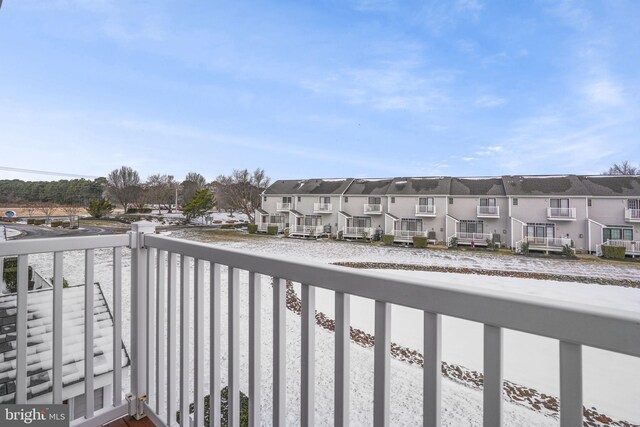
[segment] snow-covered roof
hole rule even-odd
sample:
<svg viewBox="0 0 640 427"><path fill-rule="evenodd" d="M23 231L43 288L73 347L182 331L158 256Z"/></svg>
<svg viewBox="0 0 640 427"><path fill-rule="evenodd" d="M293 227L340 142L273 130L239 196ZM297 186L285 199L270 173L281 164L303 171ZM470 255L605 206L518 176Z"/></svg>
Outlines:
<svg viewBox="0 0 640 427"><path fill-rule="evenodd" d="M27 382L27 400L52 392L53 312L53 293L51 288L28 292L27 305L28 314L27 333L28 337L27 362L28 377ZM65 288L63 292L63 387L84 381L84 285ZM16 347L16 294L0 295L0 404L14 403L16 373L15 369ZM94 296L94 377L113 371L112 341L113 337L113 320L100 286L96 282ZM129 365L129 358L122 344L122 367Z"/></svg>

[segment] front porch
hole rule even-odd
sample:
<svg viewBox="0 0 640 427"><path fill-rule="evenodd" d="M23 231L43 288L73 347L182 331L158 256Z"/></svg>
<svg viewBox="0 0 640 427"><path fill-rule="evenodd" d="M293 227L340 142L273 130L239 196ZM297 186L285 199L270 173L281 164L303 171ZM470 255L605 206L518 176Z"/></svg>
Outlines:
<svg viewBox="0 0 640 427"><path fill-rule="evenodd" d="M458 231L448 238L449 245L451 245L454 237L457 241L457 245L483 246L488 246L487 240L491 241L493 236L489 233L483 233L461 232Z"/></svg>
<svg viewBox="0 0 640 427"><path fill-rule="evenodd" d="M296 237L320 237L329 233L325 233L324 226L322 225L290 225L289 230L289 236Z"/></svg>
<svg viewBox="0 0 640 427"><path fill-rule="evenodd" d="M527 236L516 243L515 251L518 253L522 252L524 245L528 245L528 251L539 251L547 253L551 252L562 253L567 244L574 252L572 239L567 238L549 237L535 237Z"/></svg>
<svg viewBox="0 0 640 427"><path fill-rule="evenodd" d="M604 245L624 247L625 249L625 255L633 257L640 256L640 241L620 240L608 240L602 244ZM601 245L597 245L596 252L597 256L602 256Z"/></svg>

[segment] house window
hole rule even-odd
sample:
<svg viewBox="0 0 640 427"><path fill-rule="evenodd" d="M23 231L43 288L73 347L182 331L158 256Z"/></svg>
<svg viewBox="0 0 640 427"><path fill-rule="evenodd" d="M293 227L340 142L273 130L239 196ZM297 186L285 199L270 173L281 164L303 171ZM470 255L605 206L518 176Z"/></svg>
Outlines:
<svg viewBox="0 0 640 427"><path fill-rule="evenodd" d="M550 199L550 207L553 208L557 208L568 209L569 207L569 199Z"/></svg>
<svg viewBox="0 0 640 427"><path fill-rule="evenodd" d="M459 224L459 231L462 233L483 233L483 221L465 220L461 220Z"/></svg>
<svg viewBox="0 0 640 427"><path fill-rule="evenodd" d="M391 203L394 204L395 202L395 197L391 197Z"/></svg>
<svg viewBox="0 0 640 427"><path fill-rule="evenodd" d="M448 203L451 204L453 204L453 198L451 197L448 198Z"/></svg>
<svg viewBox="0 0 640 427"><path fill-rule="evenodd" d="M381 204L381 198L379 197L368 197L368 204Z"/></svg>
<svg viewBox="0 0 640 427"><path fill-rule="evenodd" d="M422 225L422 221L421 219L409 218L402 218L400 222L400 230L405 231L423 231Z"/></svg>
<svg viewBox="0 0 640 427"><path fill-rule="evenodd" d="M282 203L286 203L291 204L292 202L292 197L282 197Z"/></svg>
<svg viewBox="0 0 640 427"><path fill-rule="evenodd" d="M640 209L640 199L628 199L628 209Z"/></svg>
<svg viewBox="0 0 640 427"><path fill-rule="evenodd" d="M319 203L328 204L332 203L331 202L330 197L321 196L320 198L319 196Z"/></svg>
<svg viewBox="0 0 640 427"><path fill-rule="evenodd" d="M487 207L495 207L496 205L496 199L494 198L481 198L480 201L480 206Z"/></svg>
<svg viewBox="0 0 640 427"><path fill-rule="evenodd" d="M266 195L263 199L264 202L267 202L267 198Z"/></svg>
<svg viewBox="0 0 640 427"><path fill-rule="evenodd" d="M592 199L587 199L587 203L588 207L591 207L592 205Z"/></svg>
<svg viewBox="0 0 640 427"><path fill-rule="evenodd" d="M344 202L347 203L348 203L348 197L345 196L344 198Z"/></svg>
<svg viewBox="0 0 640 427"><path fill-rule="evenodd" d="M629 227L625 227L619 226L621 227L607 227L603 229L603 241L612 240L626 240L630 241L633 240L633 229Z"/></svg>
<svg viewBox="0 0 640 427"><path fill-rule="evenodd" d="M298 203L299 202L301 202L301 198L299 195L297 198Z"/></svg>
<svg viewBox="0 0 640 427"><path fill-rule="evenodd" d="M420 197L419 200L419 206L421 207L419 211L421 213L433 213L434 211L434 198L432 197Z"/></svg>
<svg viewBox="0 0 640 427"><path fill-rule="evenodd" d="M518 200L517 198L513 198L512 200L512 204L513 206L517 206L518 204Z"/></svg>
<svg viewBox="0 0 640 427"><path fill-rule="evenodd" d="M304 225L309 226L315 226L322 225L322 220L320 215L306 215L304 218Z"/></svg>
<svg viewBox="0 0 640 427"><path fill-rule="evenodd" d="M355 216L357 217L351 217L353 218L347 220L348 224L346 225L349 227L371 227L371 218L369 217L361 217Z"/></svg>

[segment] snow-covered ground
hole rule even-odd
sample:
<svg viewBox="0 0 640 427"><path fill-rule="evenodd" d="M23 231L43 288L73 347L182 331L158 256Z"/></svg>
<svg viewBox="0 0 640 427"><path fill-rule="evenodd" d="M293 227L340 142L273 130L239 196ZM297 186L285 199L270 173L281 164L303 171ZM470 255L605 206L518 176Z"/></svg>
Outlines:
<svg viewBox="0 0 640 427"><path fill-rule="evenodd" d="M284 257L302 257L324 263L343 261L394 262L416 264L561 273L574 275L637 279L639 270L634 266L559 261L452 251L437 251L390 248L356 244L265 238L213 244L267 254L277 253ZM586 348L584 356L585 403L614 418L640 423L640 365L637 360ZM376 270L380 274L393 274L430 279L441 279L469 286L485 286L512 291L614 306L636 311L640 309L640 290L620 287L480 276L469 276L443 273L382 271ZM551 340L509 331L505 336L505 377L515 382L557 395L557 344ZM392 359L392 425L417 425L421 423L422 391L422 369ZM373 350L353 344L351 348L351 425L371 425L373 405ZM482 371L481 326L470 322L446 318L444 322L443 360ZM316 420L319 425L333 425L334 335L318 326L316 330ZM443 425L482 425L482 393L443 378ZM300 317L287 311L287 389L288 425L299 425L300 345ZM271 423L272 373L272 293L267 278L263 278L262 297L262 412L265 426ZM395 307L392 316L392 341L421 351L421 314L414 310ZM240 342L241 390L248 390L248 277L242 272L240 293L241 319ZM558 419L547 417L521 406L505 402L505 425L558 425ZM111 251L97 250L95 276L101 284L108 303L112 299ZM352 298L352 325L372 333L373 310L370 302ZM72 284L83 283L83 252L65 253L65 276ZM125 253L123 269L123 339L129 347L129 258ZM222 383L226 384L227 372L226 269L222 270ZM29 260L44 277L50 277L52 270L52 255L33 255ZM333 298L330 292L318 293L319 310L332 315ZM208 304L205 304L205 349L209 349ZM209 365L206 361L204 377L207 388ZM177 236L194 236L188 229ZM208 285L205 281L205 300L208 301Z"/></svg>

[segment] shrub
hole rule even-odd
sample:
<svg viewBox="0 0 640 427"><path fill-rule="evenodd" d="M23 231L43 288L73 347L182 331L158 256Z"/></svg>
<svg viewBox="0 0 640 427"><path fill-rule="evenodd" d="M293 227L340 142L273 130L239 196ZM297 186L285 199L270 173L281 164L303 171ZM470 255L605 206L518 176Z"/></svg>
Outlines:
<svg viewBox="0 0 640 427"><path fill-rule="evenodd" d="M341 230L339 231L338 231L337 235L337 239L339 240L343 240L344 238L344 234L342 230Z"/></svg>
<svg viewBox="0 0 640 427"><path fill-rule="evenodd" d="M521 245L521 253L525 255L529 255L530 251L529 244L529 242L523 242Z"/></svg>
<svg viewBox="0 0 640 427"><path fill-rule="evenodd" d="M68 288L69 286L69 284L66 278L63 277L63 288ZM49 281L52 285L54 283L54 279L52 276L50 279L49 277Z"/></svg>
<svg viewBox="0 0 640 427"><path fill-rule="evenodd" d="M115 207L107 199L101 198L102 199L97 199L89 201L87 208L87 212L94 218L100 218L111 213Z"/></svg>
<svg viewBox="0 0 640 427"><path fill-rule="evenodd" d="M267 234L272 235L276 235L278 232L278 226L268 226L267 229Z"/></svg>
<svg viewBox="0 0 640 427"><path fill-rule="evenodd" d="M562 248L562 254L563 256L572 257L574 256L574 252L572 247L568 244L564 244Z"/></svg>
<svg viewBox="0 0 640 427"><path fill-rule="evenodd" d="M458 246L458 238L456 237L452 237L449 242L449 247L452 247L457 248Z"/></svg>
<svg viewBox="0 0 640 427"><path fill-rule="evenodd" d="M213 220L212 223L215 224L220 224L224 221L220 220Z"/></svg>
<svg viewBox="0 0 640 427"><path fill-rule="evenodd" d="M44 225L45 223L45 219L34 219L34 223L32 224L37 225Z"/></svg>
<svg viewBox="0 0 640 427"><path fill-rule="evenodd" d="M55 221L51 221L51 227L61 227L63 223L63 221L59 220L53 220Z"/></svg>
<svg viewBox="0 0 640 427"><path fill-rule="evenodd" d="M6 285L8 292L13 293L17 292L17 257L11 257L9 258L5 258L4 260L3 279ZM28 266L28 282L32 287L33 274L33 270L31 266Z"/></svg>
<svg viewBox="0 0 640 427"><path fill-rule="evenodd" d="M487 248L490 250L495 250L497 246L495 242L491 239L486 239Z"/></svg>
<svg viewBox="0 0 640 427"><path fill-rule="evenodd" d="M70 222L63 222L62 225L63 228L69 228L70 226Z"/></svg>
<svg viewBox="0 0 640 427"><path fill-rule="evenodd" d="M126 212L126 214L136 214L138 213L138 209L136 208L128 208Z"/></svg>
<svg viewBox="0 0 640 427"><path fill-rule="evenodd" d="M224 387L221 391L220 404L221 419L219 424L216 422L210 424L210 395L206 395L204 399L204 425L219 425L222 427L228 427L228 387ZM240 426L243 427L248 426L249 410L249 399L244 393L240 392ZM193 413L195 408L193 402L189 406L189 414ZM176 411L176 420L179 425L180 422L180 411Z"/></svg>
<svg viewBox="0 0 640 427"><path fill-rule="evenodd" d="M220 229L232 229L235 227L231 224L222 224L220 227Z"/></svg>
<svg viewBox="0 0 640 427"><path fill-rule="evenodd" d="M385 234L382 238L383 243L385 246L389 246L393 244L394 240L394 236Z"/></svg>
<svg viewBox="0 0 640 427"><path fill-rule="evenodd" d="M30 225L34 225L35 223L35 219L33 218L28 218L27 220L27 224Z"/></svg>
<svg viewBox="0 0 640 427"><path fill-rule="evenodd" d="M288 238L290 234L290 232L289 228L285 228L283 233L285 237L287 237Z"/></svg>
<svg viewBox="0 0 640 427"><path fill-rule="evenodd" d="M621 246L602 245L602 257L610 259L625 259L625 247Z"/></svg>
<svg viewBox="0 0 640 427"><path fill-rule="evenodd" d="M252 234L256 234L258 229L258 225L256 224L248 224L247 227L249 233Z"/></svg>
<svg viewBox="0 0 640 427"><path fill-rule="evenodd" d="M423 236L413 236L413 244L414 248L426 248L427 246L427 237Z"/></svg>

